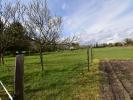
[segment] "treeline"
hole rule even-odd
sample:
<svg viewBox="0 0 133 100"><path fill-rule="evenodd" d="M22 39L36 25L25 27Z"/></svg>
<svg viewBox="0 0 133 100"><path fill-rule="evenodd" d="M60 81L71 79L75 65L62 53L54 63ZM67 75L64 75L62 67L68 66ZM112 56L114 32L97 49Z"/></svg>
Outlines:
<svg viewBox="0 0 133 100"><path fill-rule="evenodd" d="M129 38L126 38L125 40L121 42L109 43L105 43L99 44L97 43L93 46L97 48L108 47L115 47L119 46L117 47L128 46L133 46L133 40Z"/></svg>
<svg viewBox="0 0 133 100"><path fill-rule="evenodd" d="M78 38L75 36L68 37L63 39L61 38L62 28L62 23L63 21L61 16L53 16L52 12L49 8L48 5L47 0L31 0L28 4L24 4L20 1L22 0L16 0L16 2L15 3L7 2L6 0L2 0L2 2L0 2L0 64L3 63L4 65L4 55L9 54L15 54L16 51L27 51L28 53L33 52L38 52L40 55L40 60L42 68L43 71L43 52L49 51L53 51L69 49L72 47L74 47L78 48L79 46L80 45L76 42Z"/></svg>

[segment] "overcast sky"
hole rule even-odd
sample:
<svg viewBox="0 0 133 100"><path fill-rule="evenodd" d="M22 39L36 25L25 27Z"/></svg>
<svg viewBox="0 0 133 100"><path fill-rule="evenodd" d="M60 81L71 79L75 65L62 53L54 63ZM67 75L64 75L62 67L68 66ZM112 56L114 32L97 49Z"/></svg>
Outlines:
<svg viewBox="0 0 133 100"><path fill-rule="evenodd" d="M133 38L133 0L48 0L49 7L52 11L52 13L63 17L63 35L66 36L72 35L74 34L79 36L80 37L80 41L81 43L96 42L102 42L100 43L107 42L107 43L112 42L121 41L125 38ZM22 0L23 2L27 2L27 0Z"/></svg>

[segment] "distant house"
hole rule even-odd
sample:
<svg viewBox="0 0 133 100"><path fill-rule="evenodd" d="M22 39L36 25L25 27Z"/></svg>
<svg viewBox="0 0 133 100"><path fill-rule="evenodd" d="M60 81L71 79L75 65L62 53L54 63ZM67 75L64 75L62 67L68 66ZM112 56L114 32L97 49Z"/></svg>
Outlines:
<svg viewBox="0 0 133 100"><path fill-rule="evenodd" d="M73 50L74 50L74 47L72 46L68 49Z"/></svg>
<svg viewBox="0 0 133 100"><path fill-rule="evenodd" d="M77 50L77 48L72 46L68 49L73 50Z"/></svg>

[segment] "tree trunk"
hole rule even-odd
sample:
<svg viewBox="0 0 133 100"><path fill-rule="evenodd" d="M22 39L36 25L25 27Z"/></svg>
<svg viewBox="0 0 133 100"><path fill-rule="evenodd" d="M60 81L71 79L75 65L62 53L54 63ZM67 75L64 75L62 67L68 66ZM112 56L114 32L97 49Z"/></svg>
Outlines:
<svg viewBox="0 0 133 100"><path fill-rule="evenodd" d="M4 56L2 52L0 54L0 64L3 64L4 66Z"/></svg>
<svg viewBox="0 0 133 100"><path fill-rule="evenodd" d="M31 52L29 47L29 55L30 57L30 52Z"/></svg>
<svg viewBox="0 0 133 100"><path fill-rule="evenodd" d="M40 61L42 69L42 72L44 70L43 65L43 55L42 50L42 46L40 46Z"/></svg>
<svg viewBox="0 0 133 100"><path fill-rule="evenodd" d="M4 56L2 52L2 63L4 66Z"/></svg>
<svg viewBox="0 0 133 100"><path fill-rule="evenodd" d="M1 59L2 59L1 54L0 52L0 65L2 64L2 60Z"/></svg>
<svg viewBox="0 0 133 100"><path fill-rule="evenodd" d="M54 51L58 50L56 48L56 44L54 42L53 47L53 51Z"/></svg>

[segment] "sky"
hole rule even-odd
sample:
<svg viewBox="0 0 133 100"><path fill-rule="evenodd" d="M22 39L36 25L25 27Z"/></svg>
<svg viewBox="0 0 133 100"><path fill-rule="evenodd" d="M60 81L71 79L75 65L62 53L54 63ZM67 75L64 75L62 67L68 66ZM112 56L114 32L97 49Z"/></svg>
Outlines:
<svg viewBox="0 0 133 100"><path fill-rule="evenodd" d="M133 38L133 0L48 0L49 9L50 9L53 15L60 16L63 18L63 27L62 36L68 37L66 36L71 36L75 35L79 37L79 41L81 44L96 43L96 42L101 43L109 43L121 41L125 39L126 38ZM28 1L26 0L21 0L26 3ZM11 0L13 1L15 0Z"/></svg>
<svg viewBox="0 0 133 100"><path fill-rule="evenodd" d="M116 42L124 40L126 38L133 38L133 0L49 0L49 6L52 11L58 15L63 17L63 34L67 36L75 34L73 35L75 35L79 36L80 40L80 43L88 43L92 42L107 43Z"/></svg>

